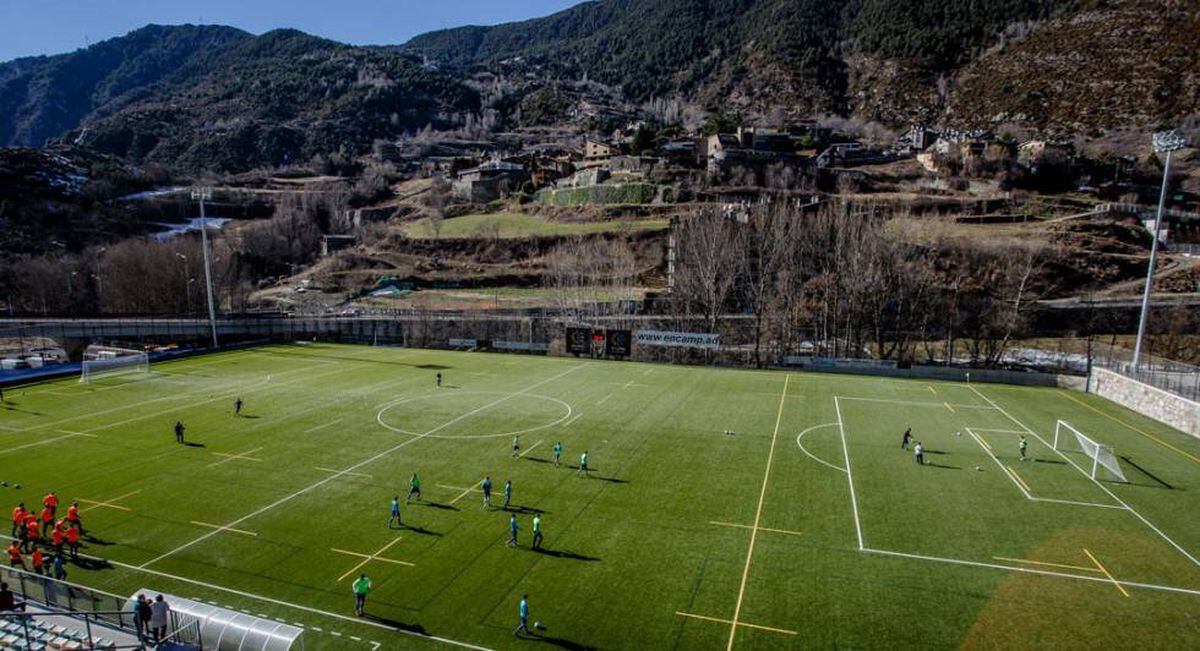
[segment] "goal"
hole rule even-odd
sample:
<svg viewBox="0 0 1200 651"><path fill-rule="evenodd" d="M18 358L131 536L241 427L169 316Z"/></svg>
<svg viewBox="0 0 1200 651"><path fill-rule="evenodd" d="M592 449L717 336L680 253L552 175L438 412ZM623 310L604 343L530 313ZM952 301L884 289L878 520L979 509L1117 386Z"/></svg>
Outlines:
<svg viewBox="0 0 1200 651"><path fill-rule="evenodd" d="M1065 421L1057 420L1053 444L1054 450L1063 451L1081 452L1091 459L1090 476L1094 479L1098 479L1098 473L1103 470L1120 482L1127 482L1112 448L1096 442Z"/></svg>
<svg viewBox="0 0 1200 651"><path fill-rule="evenodd" d="M82 361L81 383L87 383L100 376L135 373L149 373L149 358L147 353L142 352L126 355Z"/></svg>

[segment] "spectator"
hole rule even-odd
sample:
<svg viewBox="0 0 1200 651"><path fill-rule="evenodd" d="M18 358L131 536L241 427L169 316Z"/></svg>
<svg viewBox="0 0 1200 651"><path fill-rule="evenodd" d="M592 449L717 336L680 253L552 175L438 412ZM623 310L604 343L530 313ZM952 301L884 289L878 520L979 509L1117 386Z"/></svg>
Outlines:
<svg viewBox="0 0 1200 651"><path fill-rule="evenodd" d="M18 603L13 592L9 588L7 583L0 583L0 612L15 611L24 611L25 607L24 603Z"/></svg>
<svg viewBox="0 0 1200 651"><path fill-rule="evenodd" d="M144 594L138 594L136 602L134 606L134 621L137 632L138 640L143 641L146 639L152 615L152 608L150 603Z"/></svg>
<svg viewBox="0 0 1200 651"><path fill-rule="evenodd" d="M164 599L163 595L159 594L151 605L151 615L149 623L154 642L158 644L162 643L166 638L169 618L170 608L168 604Z"/></svg>

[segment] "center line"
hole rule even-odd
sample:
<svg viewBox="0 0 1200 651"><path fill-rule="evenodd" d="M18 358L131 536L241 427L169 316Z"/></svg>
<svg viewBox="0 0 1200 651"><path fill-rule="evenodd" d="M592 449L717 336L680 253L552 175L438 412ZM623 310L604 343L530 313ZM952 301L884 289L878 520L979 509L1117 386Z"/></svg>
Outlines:
<svg viewBox="0 0 1200 651"><path fill-rule="evenodd" d="M740 613L744 597L744 593L752 560L753 553L759 527L775 449L778 433L781 423L783 410L786 403L787 391L791 376L787 374L780 398L776 421L761 489L749 545L734 614L730 627L730 634L727 646L727 651L732 651L737 630Z"/></svg>

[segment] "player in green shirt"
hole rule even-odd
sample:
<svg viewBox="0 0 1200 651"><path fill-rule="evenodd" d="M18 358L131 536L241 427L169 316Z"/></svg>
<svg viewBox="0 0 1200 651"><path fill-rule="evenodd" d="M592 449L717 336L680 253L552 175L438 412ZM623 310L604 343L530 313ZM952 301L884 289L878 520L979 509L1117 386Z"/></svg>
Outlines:
<svg viewBox="0 0 1200 651"><path fill-rule="evenodd" d="M1020 457L1021 460L1027 460L1027 439L1022 435L1019 440L1018 447L1019 447Z"/></svg>
<svg viewBox="0 0 1200 651"><path fill-rule="evenodd" d="M533 550L540 549L542 541L542 531L540 514L535 514L532 523L532 530L533 534L532 545Z"/></svg>
<svg viewBox="0 0 1200 651"><path fill-rule="evenodd" d="M352 584L352 590L355 596L355 611L356 615L361 617L364 613L366 600L369 593L372 588L372 582L365 574L361 574L359 578Z"/></svg>
<svg viewBox="0 0 1200 651"><path fill-rule="evenodd" d="M580 458L579 472L587 475L589 471L588 466L588 453L585 449Z"/></svg>
<svg viewBox="0 0 1200 651"><path fill-rule="evenodd" d="M512 444L512 457L519 457L520 451L520 444L519 435L515 435L513 439Z"/></svg>
<svg viewBox="0 0 1200 651"><path fill-rule="evenodd" d="M554 459L554 463L557 468L561 465L561 457L563 450L563 446L561 441L555 444L553 448Z"/></svg>
<svg viewBox="0 0 1200 651"><path fill-rule="evenodd" d="M421 483L417 474L414 472L410 480L410 489L406 498L406 503L411 501L414 495L419 501L421 498Z"/></svg>

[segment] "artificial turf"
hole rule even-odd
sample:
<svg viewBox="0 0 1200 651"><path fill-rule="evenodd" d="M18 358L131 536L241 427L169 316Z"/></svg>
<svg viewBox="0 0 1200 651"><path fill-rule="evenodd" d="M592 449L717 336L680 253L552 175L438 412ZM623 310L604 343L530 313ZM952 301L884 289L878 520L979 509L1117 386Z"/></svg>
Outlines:
<svg viewBox="0 0 1200 651"><path fill-rule="evenodd" d="M490 648L754 649L829 647L1195 647L1200 631L1200 441L1096 398L1062 390L815 374L712 369L521 356L313 344L266 347L153 365L149 375L103 377L86 385L70 379L6 390L0 417L0 492L6 507L39 502L47 490L80 501L91 538L83 553L102 559L70 567L70 580L124 596L143 587L305 625L304 648L432 648L460 643ZM1047 448L1060 418L1116 450L1130 483L1094 482L1080 470L1087 458ZM474 486L487 474L498 488L511 478L522 547L506 547L509 512L485 508ZM386 527L390 500L404 495L413 472L422 479L423 499L403 508L405 528ZM374 584L364 620L355 619L350 584L360 562ZM522 593L545 630L522 640L512 635ZM922 467L899 444L907 426L929 451ZM528 549L533 513L542 513L546 552ZM1031 461L1017 459L1019 431L1029 438ZM186 424L189 446L174 443L174 421ZM565 446L563 468L549 463L556 440ZM590 477L574 469L583 450L590 452ZM521 432L521 457L511 455L512 432ZM243 418L231 414L237 396L246 402Z"/></svg>

